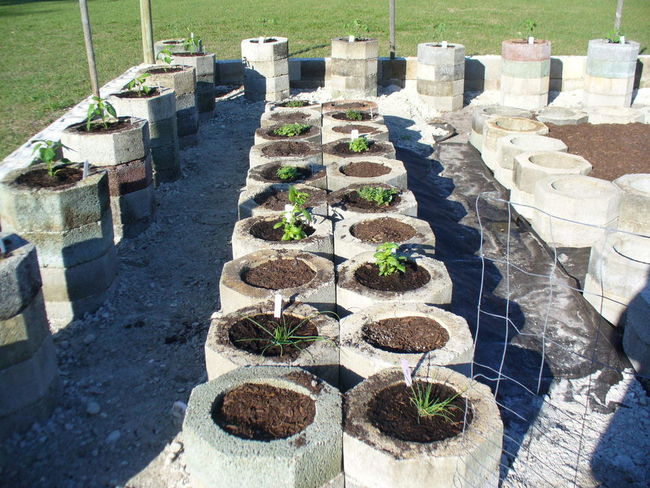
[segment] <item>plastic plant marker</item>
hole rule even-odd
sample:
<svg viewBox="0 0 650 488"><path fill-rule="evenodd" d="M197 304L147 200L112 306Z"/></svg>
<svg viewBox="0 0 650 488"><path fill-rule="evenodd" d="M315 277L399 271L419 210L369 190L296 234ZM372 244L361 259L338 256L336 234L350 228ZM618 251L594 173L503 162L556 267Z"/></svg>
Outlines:
<svg viewBox="0 0 650 488"><path fill-rule="evenodd" d="M351 133L351 140L357 139L359 136L359 131L357 130L352 130Z"/></svg>
<svg viewBox="0 0 650 488"><path fill-rule="evenodd" d="M90 166L88 161L85 161L84 164L83 168L82 179L86 179L89 175L89 172Z"/></svg>
<svg viewBox="0 0 650 488"><path fill-rule="evenodd" d="M448 42L446 41L442 41L441 43L441 47L443 48L447 48L448 46Z"/></svg>
<svg viewBox="0 0 650 488"><path fill-rule="evenodd" d="M405 358L401 360L401 365L404 377L405 383L407 387L411 387L412 385L412 377L410 367L408 362Z"/></svg>
<svg viewBox="0 0 650 488"><path fill-rule="evenodd" d="M355 36L353 35L349 35L348 42L353 43L351 42L355 42Z"/></svg>
<svg viewBox="0 0 650 488"><path fill-rule="evenodd" d="M534 38L533 36L529 36L528 39L528 44L534 44Z"/></svg>
<svg viewBox="0 0 650 488"><path fill-rule="evenodd" d="M277 293L274 298L274 318L278 319L282 318L281 317L282 309L281 311L282 303L282 298L281 294Z"/></svg>

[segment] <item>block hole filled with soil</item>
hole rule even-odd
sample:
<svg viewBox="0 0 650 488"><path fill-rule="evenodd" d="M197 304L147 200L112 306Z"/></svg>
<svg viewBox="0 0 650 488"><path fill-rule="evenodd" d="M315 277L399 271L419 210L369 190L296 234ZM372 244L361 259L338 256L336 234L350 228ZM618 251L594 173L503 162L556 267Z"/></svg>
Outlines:
<svg viewBox="0 0 650 488"><path fill-rule="evenodd" d="M390 168L382 164L366 161L357 162L351 163L340 168L340 172L347 176L352 177L372 178L385 175L391 172Z"/></svg>
<svg viewBox="0 0 650 488"><path fill-rule="evenodd" d="M316 276L316 272L307 264L303 261L299 259L272 259L252 268L246 269L242 272L242 280L246 283L254 287L275 290L298 287L308 283Z"/></svg>
<svg viewBox="0 0 650 488"><path fill-rule="evenodd" d="M374 243L396 242L397 243L404 242L414 237L417 233L413 227L396 219L388 217L382 217L376 219L363 221L353 225L350 229L352 236L365 242Z"/></svg>
<svg viewBox="0 0 650 488"><path fill-rule="evenodd" d="M408 261L404 263L406 268L406 272L397 271L390 275L380 276L378 264L372 263L364 263L355 270L354 275L356 280L362 285L375 290L397 292L401 292L415 290L421 287L430 281L431 277L427 270L419 266L414 261Z"/></svg>
<svg viewBox="0 0 650 488"><path fill-rule="evenodd" d="M423 353L443 348L449 340L449 332L435 320L420 316L407 316L403 317L388 318L365 324L362 329L363 339L374 347L390 352L403 353Z"/></svg>

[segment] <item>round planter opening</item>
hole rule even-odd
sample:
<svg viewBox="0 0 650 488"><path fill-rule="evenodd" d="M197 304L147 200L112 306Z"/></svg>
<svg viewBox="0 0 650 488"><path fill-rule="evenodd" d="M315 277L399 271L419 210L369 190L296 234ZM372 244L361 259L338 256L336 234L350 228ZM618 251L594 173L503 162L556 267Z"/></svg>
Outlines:
<svg viewBox="0 0 650 488"><path fill-rule="evenodd" d="M309 123L310 120L313 119L313 114L308 113L299 111L291 112L283 111L278 113L270 113L269 119L276 125L280 125L290 123Z"/></svg>
<svg viewBox="0 0 650 488"><path fill-rule="evenodd" d="M149 99L157 96L161 94L161 89L154 87L150 87L150 91L146 94L142 92L135 90L128 90L124 91L114 94L114 96L124 99L134 98L137 99Z"/></svg>
<svg viewBox="0 0 650 488"><path fill-rule="evenodd" d="M332 131L337 133L344 134L351 134L353 130L357 130L361 134L367 134L371 135L379 130L375 127L367 125L363 125L350 123L348 124L337 126L332 127Z"/></svg>
<svg viewBox="0 0 650 488"><path fill-rule="evenodd" d="M175 73L183 71L185 71L185 68L180 66L168 66L164 67L161 67L151 68L146 71L146 73L151 74L166 74Z"/></svg>
<svg viewBox="0 0 650 488"><path fill-rule="evenodd" d="M292 204L289 200L289 190L284 190L277 188L275 188L270 191L263 192L255 196L253 199L257 204L267 210L274 211L284 211L285 205ZM316 189L310 190L306 187L301 187L296 189L309 194L306 204L308 208L314 207L318 205L324 200L325 192L322 190Z"/></svg>
<svg viewBox="0 0 650 488"><path fill-rule="evenodd" d="M335 101L324 103L322 107L323 112L332 112L352 110L363 111L378 111L378 106L376 102L361 100L343 100L339 101Z"/></svg>
<svg viewBox="0 0 650 488"><path fill-rule="evenodd" d="M438 383L415 380L411 389L407 388L404 383L393 384L380 390L369 403L368 414L369 420L378 430L387 435L403 441L426 443L444 440L455 436L462 432L471 423L473 415L471 405L452 387ZM440 406L438 410L434 407L429 410L436 413L420 415L414 403L414 398L418 396L423 397L428 393L431 400L437 399L439 403L449 402L445 405Z"/></svg>
<svg viewBox="0 0 650 488"><path fill-rule="evenodd" d="M389 150L386 144L370 140L368 143L368 149L361 152L356 152L350 149L349 142L339 142L332 145L331 154L343 157L352 157L366 155L379 155Z"/></svg>
<svg viewBox="0 0 650 488"><path fill-rule="evenodd" d="M404 353L423 353L439 349L445 346L449 340L449 332L435 320L421 316L405 316L403 317L388 318L365 324L362 330L363 339L372 346L389 352Z"/></svg>
<svg viewBox="0 0 650 488"><path fill-rule="evenodd" d="M277 125L271 127L262 129L264 133L264 137L270 140L301 139L313 136L318 133L318 128L310 125L298 134L293 136L279 135L274 132L284 126L282 125Z"/></svg>
<svg viewBox="0 0 650 488"><path fill-rule="evenodd" d="M283 232L283 228L275 228L276 224L281 223L282 219L281 218L273 219L261 219L251 226L250 232L253 237L267 241L277 242L282 241ZM312 226L304 225L303 229L307 237L311 236L316 231Z"/></svg>
<svg viewBox="0 0 650 488"><path fill-rule="evenodd" d="M241 277L244 282L251 286L258 288L277 290L298 287L307 284L316 276L316 272L303 260L295 258L293 259L272 259L262 263L254 267L243 270Z"/></svg>
<svg viewBox="0 0 650 488"><path fill-rule="evenodd" d="M20 187L36 189L41 188L45 188L49 190L63 190L71 187L82 179L83 171L76 164L75 166L66 166L61 168L57 171L55 176L50 176L47 168L41 167L36 168L32 171L26 172L17 177L15 181L16 185Z"/></svg>
<svg viewBox="0 0 650 488"><path fill-rule="evenodd" d="M583 160L580 158L573 155L561 153L557 153L545 153L532 155L528 158L531 163L538 166L551 169L560 169L564 172L570 172L573 170L581 170L584 166Z"/></svg>
<svg viewBox="0 0 650 488"><path fill-rule="evenodd" d="M282 141L280 142L272 143L262 149L262 154L267 157L294 157L298 158L309 154L312 152L312 148L307 143L295 141Z"/></svg>
<svg viewBox="0 0 650 488"><path fill-rule="evenodd" d="M329 115L334 119L354 124L356 122L366 122L371 121L377 118L378 114L376 112L371 115L370 111L366 111L354 110L358 113L352 118L349 118L347 112L339 112Z"/></svg>
<svg viewBox="0 0 650 488"><path fill-rule="evenodd" d="M270 43L279 42L277 39L273 38L264 38L263 41L264 44ZM251 39L250 42L256 44L258 44L260 40L256 39Z"/></svg>
<svg viewBox="0 0 650 488"><path fill-rule="evenodd" d="M596 198L604 196L606 192L611 192L610 188L611 184L607 181L589 177L583 178L576 178L567 177L558 179L551 184L552 188L558 192L570 194L577 194L581 196L581 198Z"/></svg>
<svg viewBox="0 0 650 488"><path fill-rule="evenodd" d="M260 174L263 179L270 184L275 183L290 183L303 182L312 176L312 172L310 168L288 165L279 164L272 164L262 170ZM295 168L295 175L284 179L278 176L278 170L285 167L291 167Z"/></svg>
<svg viewBox="0 0 650 488"><path fill-rule="evenodd" d="M330 195L330 202L332 206L339 207L343 210L366 213L372 213L389 212L398 207L401 201L400 191L394 195L392 200L387 205L381 205L369 200L363 199L358 191L368 186L386 188L390 188L389 185L350 185L350 186L335 192Z"/></svg>
<svg viewBox="0 0 650 488"><path fill-rule="evenodd" d="M344 175L352 177L371 178L385 175L391 172L390 168L384 165L367 161L363 161L359 162L351 163L340 168L339 171Z"/></svg>
<svg viewBox="0 0 650 488"><path fill-rule="evenodd" d="M374 243L395 242L399 243L404 242L416 236L417 232L413 227L396 219L388 217L382 217L380 218L363 221L353 225L350 229L352 236L365 242Z"/></svg>
<svg viewBox="0 0 650 488"><path fill-rule="evenodd" d="M528 119L518 118L501 118L503 119L496 120L495 123L499 128L510 131L516 131L521 132L538 130L540 124Z"/></svg>
<svg viewBox="0 0 650 488"><path fill-rule="evenodd" d="M373 263L364 263L355 270L354 275L355 279L362 285L374 290L396 292L401 292L415 290L422 287L431 280L431 276L427 270L411 261L405 262L406 272L397 271L391 275L383 276L379 276L379 268L377 264Z"/></svg>
<svg viewBox="0 0 650 488"><path fill-rule="evenodd" d="M284 439L300 432L313 423L316 413L316 402L308 396L293 390L277 387L269 384L251 383L245 383L227 392L215 402L212 413L212 417L215 423L230 434L240 438L265 441Z"/></svg>
<svg viewBox="0 0 650 488"><path fill-rule="evenodd" d="M647 176L641 175L637 175L639 179L630 180L628 183L630 187L642 193L646 194L650 194L650 177L646 175Z"/></svg>

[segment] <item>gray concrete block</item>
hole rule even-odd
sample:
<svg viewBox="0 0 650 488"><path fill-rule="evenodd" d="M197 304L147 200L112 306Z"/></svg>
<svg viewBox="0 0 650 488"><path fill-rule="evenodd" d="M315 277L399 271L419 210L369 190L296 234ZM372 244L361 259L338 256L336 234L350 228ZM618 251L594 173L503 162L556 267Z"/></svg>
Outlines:
<svg viewBox="0 0 650 488"><path fill-rule="evenodd" d="M197 103L196 98L196 91L180 95L177 96L176 110L177 116L181 115L196 108Z"/></svg>
<svg viewBox="0 0 650 488"><path fill-rule="evenodd" d="M450 112L462 109L464 104L464 98L462 94L451 96L429 96L420 94L419 96L420 100L432 109L444 112Z"/></svg>
<svg viewBox="0 0 650 488"><path fill-rule="evenodd" d="M526 79L549 78L550 76L551 59L546 59L539 61L516 61L504 59L501 66L502 84L503 82L503 76L514 78Z"/></svg>
<svg viewBox="0 0 650 488"><path fill-rule="evenodd" d="M185 66L175 66L169 67L169 71L163 72L154 72L167 68L163 66L155 66L144 71L150 75L146 80L154 86L159 86L168 88L174 90L177 98L177 106L178 104L178 97L187 94L196 92L196 72L193 67Z"/></svg>
<svg viewBox="0 0 650 488"><path fill-rule="evenodd" d="M619 61L628 62L636 61L640 49L640 45L637 41L626 40L625 44L616 43L612 43L605 39L591 39L588 44L587 62L591 60Z"/></svg>
<svg viewBox="0 0 650 488"><path fill-rule="evenodd" d="M150 145L152 150L159 147L174 144L178 144L177 135L177 120L176 111L174 110L172 117L154 122L150 124Z"/></svg>
<svg viewBox="0 0 650 488"><path fill-rule="evenodd" d="M417 47L417 57L418 65L445 66L450 66L465 64L465 45L453 43L448 43L446 48L439 43L420 43Z"/></svg>
<svg viewBox="0 0 650 488"><path fill-rule="evenodd" d="M515 187L520 190L531 194L534 193L536 182L552 175L573 174L587 175L592 171L592 166L587 160L580 156L567 153L563 151L526 151L516 155L513 160L513 182Z"/></svg>
<svg viewBox="0 0 650 488"><path fill-rule="evenodd" d="M593 76L586 74L584 78L584 90L588 93L592 95L617 96L626 96L632 94L634 87L634 75L626 78L609 78Z"/></svg>
<svg viewBox="0 0 650 488"><path fill-rule="evenodd" d="M365 78L374 75L376 79L378 65L376 58L368 59L337 59L335 58L331 60L331 74L332 76Z"/></svg>
<svg viewBox="0 0 650 488"><path fill-rule="evenodd" d="M288 165L300 168L304 168L309 170L310 176L304 179L298 180L292 183L285 184L287 189L293 184L304 184L321 189L327 189L327 177L324 165L315 165L308 162L298 161L291 161ZM246 183L247 190L251 190L254 187L261 187L273 184L278 184L273 181L268 179L263 175L272 167L282 163L274 162L261 165L249 169L247 176Z"/></svg>
<svg viewBox="0 0 650 488"><path fill-rule="evenodd" d="M290 115L285 111L276 112L274 109L273 111L268 111L263 113L260 118L260 127L264 128L280 124L288 123L285 119ZM321 112L316 110L307 108L301 108L293 112L300 114L300 122L308 125L321 126Z"/></svg>
<svg viewBox="0 0 650 488"><path fill-rule="evenodd" d="M363 125L370 123L385 126L385 122L383 116L379 113L377 109L371 108L370 109L361 111L365 114L369 115L371 119L362 121L348 120L345 116L347 110L337 111L329 111L323 113L322 121L323 129L325 129L346 124L351 125ZM344 137L343 135L338 138Z"/></svg>
<svg viewBox="0 0 650 488"><path fill-rule="evenodd" d="M153 222L155 214L155 196L153 183L145 188L119 196L111 197L111 204L113 216L114 232L116 237L133 237L137 235L147 228Z"/></svg>
<svg viewBox="0 0 650 488"><path fill-rule="evenodd" d="M197 80L201 78L214 84L215 62L215 54L205 52L200 54L190 53L177 53L172 56L172 65L177 65L194 67Z"/></svg>
<svg viewBox="0 0 650 488"><path fill-rule="evenodd" d="M300 135L290 137L288 136L278 136L273 133L273 131L281 128L283 124L279 124L271 127L260 128L255 131L254 142L255 145L271 142L276 142L280 140L297 141L302 141L318 145L321 144L321 128L316 126L311 126L310 130Z"/></svg>
<svg viewBox="0 0 650 488"><path fill-rule="evenodd" d="M588 121L592 124L611 123L624 124L638 122L643 122L644 118L644 113L640 110L635 108L620 106L600 106L588 109Z"/></svg>
<svg viewBox="0 0 650 488"><path fill-rule="evenodd" d="M545 107L539 111L536 117L538 120L544 123L549 123L557 125L575 125L587 122L587 113L580 110L570 108L553 106L551 107Z"/></svg>
<svg viewBox="0 0 650 488"><path fill-rule="evenodd" d="M462 81L464 82L465 64L464 61L462 63L454 65L435 65L419 64L417 70L417 79L422 80L439 81L443 82Z"/></svg>
<svg viewBox="0 0 650 488"><path fill-rule="evenodd" d="M284 77L289 75L289 61L287 57L279 59L264 61L245 62L243 74L246 81L248 79L253 80L263 78Z"/></svg>
<svg viewBox="0 0 650 488"><path fill-rule="evenodd" d="M268 215L281 213L282 210L274 210L269 208L264 203L267 197L272 196L276 193L288 191L288 185L284 184L271 184L273 185L256 186L246 189L240 193L238 204L239 219L258 216ZM325 191L305 184L294 184L295 188L299 191L308 193L310 197L307 203L307 207L313 215L328 216L329 214L327 199L327 195Z"/></svg>
<svg viewBox="0 0 650 488"><path fill-rule="evenodd" d="M504 116L528 118L533 118L532 112L527 110L512 107L497 105L489 105L487 106L480 106L475 109L472 114L472 130L470 136L470 142L474 147L480 151L482 150L482 142L484 122L490 117L495 116Z"/></svg>
<svg viewBox="0 0 650 488"><path fill-rule="evenodd" d="M548 133L548 127L541 122L522 117L500 116L494 116L484 120L481 154L483 160L488 167L494 170L497 164L497 140L507 135L544 135Z"/></svg>
<svg viewBox="0 0 650 488"><path fill-rule="evenodd" d="M422 79L418 79L416 85L417 92L421 95L432 97L452 97L456 96L462 99L464 82L463 80L453 81L435 81Z"/></svg>
<svg viewBox="0 0 650 488"><path fill-rule="evenodd" d="M18 314L29 305L40 291L42 282L38 265L36 250L33 245L14 233L0 232L0 237L5 245L9 255L0 259L0 282L3 286L0 296L0 320L7 320Z"/></svg>
<svg viewBox="0 0 650 488"><path fill-rule="evenodd" d="M623 175L612 182L623 191L620 202L618 222L618 229L622 230L646 235L650 235L650 214L647 209L650 209L650 174L645 173Z"/></svg>
<svg viewBox="0 0 650 488"><path fill-rule="evenodd" d="M255 486L261 488L323 488L340 474L342 459L342 403L340 393L334 388L321 382L322 389L317 394L286 375L304 373L303 369L290 367L283 368L264 366L242 368L228 373L215 380L195 387L191 394L183 426L183 435L185 446L185 457L189 471L195 479L212 488L240 486ZM223 394L243 384L252 382L271 385L292 390L310 397L316 402L315 420L301 432L288 438L266 442L244 439L230 435L212 420L213 405Z"/></svg>
<svg viewBox="0 0 650 488"><path fill-rule="evenodd" d="M127 116L136 117L147 120L150 124L150 129L153 134L151 126L154 122L170 119L175 113L176 109L176 96L173 90L165 87L161 87L158 94L150 97L129 97L125 95L129 92L118 93L110 96L108 100L114 107L119 116Z"/></svg>
<svg viewBox="0 0 650 488"><path fill-rule="evenodd" d="M379 43L377 39L355 39L354 42L349 42L349 37L333 38L331 44L331 59L344 59L359 60L377 58L379 50Z"/></svg>
<svg viewBox="0 0 650 488"><path fill-rule="evenodd" d="M276 36L265 36L262 43L259 42L260 38L251 38L242 40L241 45L241 49L242 59L249 61L272 61L278 59L287 58L289 54L288 39L284 37Z"/></svg>
<svg viewBox="0 0 650 488"><path fill-rule="evenodd" d="M199 126L199 116L197 107L192 107L179 112L177 116L177 131L179 139L179 145L183 146L181 139L184 137L193 135L197 133Z"/></svg>

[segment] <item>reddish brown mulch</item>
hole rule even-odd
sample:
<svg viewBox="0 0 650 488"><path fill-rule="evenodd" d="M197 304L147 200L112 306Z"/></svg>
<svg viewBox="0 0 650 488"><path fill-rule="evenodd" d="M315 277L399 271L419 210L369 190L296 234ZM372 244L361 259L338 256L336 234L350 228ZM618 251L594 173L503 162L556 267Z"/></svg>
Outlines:
<svg viewBox="0 0 650 488"><path fill-rule="evenodd" d="M282 221L280 219L271 221L267 220L260 220L251 226L250 233L256 238L274 242L281 241L284 233L282 227L275 229L274 225ZM310 226L305 225L303 228L304 232L309 236L313 234L316 231ZM284 242L290 242L289 240Z"/></svg>
<svg viewBox="0 0 650 488"><path fill-rule="evenodd" d="M382 432L400 440L411 442L431 442L438 441L452 437L462 432L465 419L465 401L460 395L449 404L446 412L447 418L440 416L419 416L415 407L410 400L413 391L402 383L388 387L381 391L371 400L368 410L368 417L371 423ZM444 400L458 393L447 385L434 384L430 397ZM467 416L467 424L471 423L472 417L471 406ZM418 381L414 385L424 389L427 383Z"/></svg>
<svg viewBox="0 0 650 488"><path fill-rule="evenodd" d="M229 326L228 335L230 342L236 347L251 353L271 357L280 357L291 360L298 356L302 350L310 346L314 341L297 342L294 344L288 344L281 347L277 345L269 347L272 332L280 325L286 326L290 330L296 328L292 336L318 336L318 330L309 320L285 314L279 319L274 318L272 314L260 314L240 319Z"/></svg>
<svg viewBox="0 0 650 488"><path fill-rule="evenodd" d="M311 153L312 151L311 147L306 143L297 141L280 141L267 146L262 149L262 154L268 157L280 157L299 156L303 156Z"/></svg>
<svg viewBox="0 0 650 488"><path fill-rule="evenodd" d="M347 157L354 156L358 156L371 155L376 154L385 153L387 149L386 145L373 141L368 141L369 145L368 150L361 152L355 152L351 150L349 146L349 142L342 142L335 144L332 148L331 154Z"/></svg>
<svg viewBox="0 0 650 488"><path fill-rule="evenodd" d="M359 177L366 178L382 176L390 173L391 169L388 167L378 163L365 161L361 162L357 162L349 164L341 168L340 171L347 176L352 177Z"/></svg>
<svg viewBox="0 0 650 488"><path fill-rule="evenodd" d="M322 391L324 386L322 380L313 376L305 371L294 371L284 376L284 378L288 379L306 388L313 393L318 394Z"/></svg>
<svg viewBox="0 0 650 488"><path fill-rule="evenodd" d="M377 264L373 263L364 263L355 270L355 278L358 282L367 287L376 290L384 291L401 292L418 289L430 281L431 277L427 270L419 266L410 260L405 263L406 268L406 272L397 271L391 275L385 276L380 276Z"/></svg>
<svg viewBox="0 0 650 488"><path fill-rule="evenodd" d="M417 316L407 316L380 320L364 325L362 330L364 340L373 346L390 352L405 353L423 353L444 347L449 339L448 331L436 321L427 317Z"/></svg>
<svg viewBox="0 0 650 488"><path fill-rule="evenodd" d="M331 205L340 207L345 210L349 209L372 213L389 212L401 201L400 195L395 195L392 201L387 205L378 205L371 201L361 198L356 190L352 190L342 195L337 202L335 198L331 200Z"/></svg>
<svg viewBox="0 0 650 488"><path fill-rule="evenodd" d="M262 178L267 181L274 183L278 182L281 183L291 183L299 181L303 181L312 176L312 172L309 168L297 167L296 166L297 174L296 178L282 179L277 176L277 171L284 165L278 164L276 165L272 165L264 170L261 174Z"/></svg>
<svg viewBox="0 0 650 488"><path fill-rule="evenodd" d="M312 280L316 274L308 265L301 260L297 259L274 259L266 262L260 265L245 271L242 276L243 281L252 286L260 288L275 290L297 287L305 284Z"/></svg>
<svg viewBox="0 0 650 488"><path fill-rule="evenodd" d="M286 205L291 203L288 197L289 192L288 191L280 191L263 193L255 197L254 200L258 205L262 206L266 209L272 210L283 211ZM302 189L299 191L309 194L309 198L307 200L306 205L308 208L317 204L314 200L314 196L312 192L308 190Z"/></svg>
<svg viewBox="0 0 650 488"><path fill-rule="evenodd" d="M225 394L222 401L215 405L212 414L213 420L225 430L231 434L241 438L267 441L287 438L303 430L313 422L316 411L315 402L307 396L294 391L265 384L246 383Z"/></svg>
<svg viewBox="0 0 650 488"><path fill-rule="evenodd" d="M563 141L568 147L569 152L583 157L592 164L594 170L588 175L611 181L625 174L640 173L650 173L650 125L639 123L628 124L584 124L560 126L547 123L550 131L549 136Z"/></svg>
<svg viewBox="0 0 650 488"><path fill-rule="evenodd" d="M353 225L350 229L350 233L355 237L365 242L377 243L392 242L403 242L408 240L416 235L415 229L409 225L389 217L382 217L376 219L364 221Z"/></svg>
<svg viewBox="0 0 650 488"><path fill-rule="evenodd" d="M279 112L281 113L272 114L270 117L271 120L281 123L301 123L309 118L309 114L302 112Z"/></svg>
<svg viewBox="0 0 650 488"><path fill-rule="evenodd" d="M30 171L21 175L15 180L17 185L33 188L39 188L62 189L69 188L82 179L83 173L81 169L69 167L62 167L54 177L49 176L47 169L43 168Z"/></svg>

